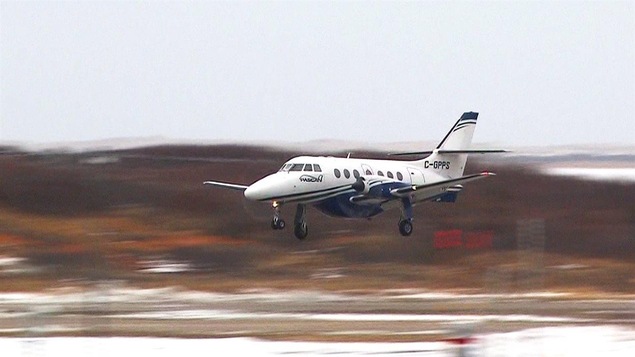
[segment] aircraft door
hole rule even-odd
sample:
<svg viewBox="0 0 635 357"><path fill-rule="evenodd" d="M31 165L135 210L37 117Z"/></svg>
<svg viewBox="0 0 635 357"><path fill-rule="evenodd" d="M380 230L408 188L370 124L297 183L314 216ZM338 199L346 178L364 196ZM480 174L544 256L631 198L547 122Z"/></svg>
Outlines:
<svg viewBox="0 0 635 357"><path fill-rule="evenodd" d="M374 173L371 167L365 164L362 164L362 168L364 176L365 175L373 175Z"/></svg>
<svg viewBox="0 0 635 357"><path fill-rule="evenodd" d="M408 170L411 180L412 184L417 185L421 185L425 184L425 180L423 172L421 170L414 168L409 168Z"/></svg>

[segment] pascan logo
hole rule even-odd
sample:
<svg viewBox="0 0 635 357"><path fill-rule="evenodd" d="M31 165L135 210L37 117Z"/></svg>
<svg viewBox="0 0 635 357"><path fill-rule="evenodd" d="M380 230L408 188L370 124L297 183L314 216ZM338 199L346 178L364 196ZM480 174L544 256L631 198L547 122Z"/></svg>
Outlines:
<svg viewBox="0 0 635 357"><path fill-rule="evenodd" d="M303 175L298 179L302 182L315 183L324 181L323 180L323 175L316 176L308 175L304 174L306 175Z"/></svg>

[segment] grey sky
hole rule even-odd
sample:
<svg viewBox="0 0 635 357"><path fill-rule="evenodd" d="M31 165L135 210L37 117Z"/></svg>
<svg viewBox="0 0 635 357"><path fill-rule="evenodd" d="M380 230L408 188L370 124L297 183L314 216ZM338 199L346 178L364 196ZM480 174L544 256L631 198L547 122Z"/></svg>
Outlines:
<svg viewBox="0 0 635 357"><path fill-rule="evenodd" d="M439 140L463 111L473 110L481 113L474 141L539 146L587 143L635 144L635 2L300 2L110 1L36 2L2 1L0 5L0 142L13 141L38 143L128 137L164 136L168 138L235 141L294 141L330 139L376 142Z"/></svg>

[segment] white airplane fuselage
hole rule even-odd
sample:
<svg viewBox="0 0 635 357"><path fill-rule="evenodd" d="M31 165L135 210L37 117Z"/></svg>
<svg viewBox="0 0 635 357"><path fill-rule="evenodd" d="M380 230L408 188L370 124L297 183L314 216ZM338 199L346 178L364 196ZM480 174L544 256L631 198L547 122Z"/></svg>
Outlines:
<svg viewBox="0 0 635 357"><path fill-rule="evenodd" d="M288 161L276 172L248 185L206 180L207 185L243 191L247 200L271 202L274 212L271 227L277 230L284 229L285 223L280 216L280 206L295 204L294 232L297 238L304 239L308 233L306 221L306 206L311 205L329 216L348 218L369 218L393 208L401 207L401 217L398 224L401 235L407 236L412 234L413 206L424 201L454 202L464 183L494 175L487 172L463 176L468 153L499 152L503 150L471 150L470 146L479 113L467 112L461 116L434 150L407 154L428 155L424 159L413 161L343 158L318 156L299 156Z"/></svg>
<svg viewBox="0 0 635 357"><path fill-rule="evenodd" d="M329 216L352 218L368 218L383 212L382 204L394 198L390 193L391 189L424 185L431 182L448 180L434 172L426 172L414 162L404 162L393 160L383 160L310 156L301 156L289 160L280 171L262 178L251 185L243 192L247 199L257 201L270 201L280 205L291 203L310 204ZM367 188L366 194L371 197L362 204L351 203L351 198L361 195L352 185L361 177L388 181L383 185L375 185ZM430 197L447 194L447 188L441 187L436 192L431 193ZM283 170L290 165L302 165L302 169L297 171ZM306 171L309 164L311 171Z"/></svg>

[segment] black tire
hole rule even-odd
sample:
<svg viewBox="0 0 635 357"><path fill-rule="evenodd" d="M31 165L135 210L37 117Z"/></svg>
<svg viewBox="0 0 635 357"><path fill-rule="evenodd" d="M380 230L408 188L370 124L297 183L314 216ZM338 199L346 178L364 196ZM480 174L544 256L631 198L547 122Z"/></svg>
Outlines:
<svg viewBox="0 0 635 357"><path fill-rule="evenodd" d="M271 222L271 228L275 230L281 230L285 228L285 224L286 225L284 220L277 218L273 218Z"/></svg>
<svg viewBox="0 0 635 357"><path fill-rule="evenodd" d="M302 240L306 238L308 234L308 228L306 224L304 223L302 224L296 225L294 229L294 233L297 239Z"/></svg>
<svg viewBox="0 0 635 357"><path fill-rule="evenodd" d="M399 230L401 235L404 236L409 236L412 234L413 230L413 226L410 220L401 220L399 223Z"/></svg>

